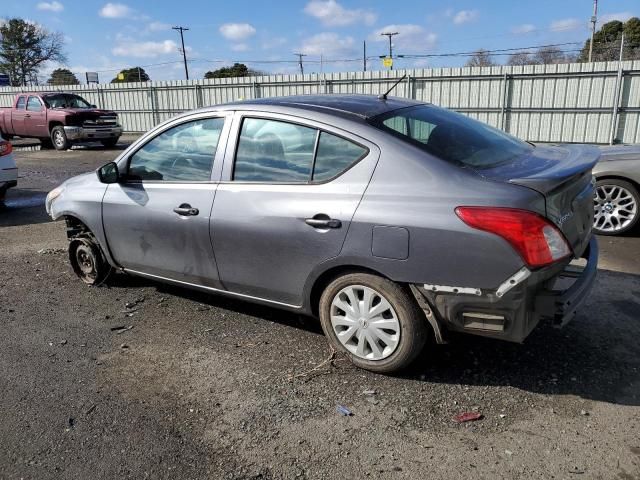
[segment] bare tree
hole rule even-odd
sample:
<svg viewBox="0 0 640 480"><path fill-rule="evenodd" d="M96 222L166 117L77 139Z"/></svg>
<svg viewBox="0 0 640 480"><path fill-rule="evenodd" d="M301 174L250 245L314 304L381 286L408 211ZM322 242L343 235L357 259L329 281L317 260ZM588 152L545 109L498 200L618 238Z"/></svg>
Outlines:
<svg viewBox="0 0 640 480"><path fill-rule="evenodd" d="M556 47L551 46L549 47L543 47L538 49L534 56L535 63L542 64L554 64L565 63L567 62L566 58L564 54L560 49Z"/></svg>
<svg viewBox="0 0 640 480"><path fill-rule="evenodd" d="M488 51L483 49L479 49L472 55L466 63L466 66L475 67L485 67L497 65L493 58Z"/></svg>
<svg viewBox="0 0 640 480"><path fill-rule="evenodd" d="M10 75L14 86L26 85L31 79L36 78L39 70L46 61L66 62L66 58L63 52L63 37L61 33L50 32L40 25L17 18L13 18L4 22L0 27L0 72Z"/></svg>
<svg viewBox="0 0 640 480"><path fill-rule="evenodd" d="M514 66L521 66L528 65L536 63L529 53L525 52L517 52L510 55L507 61L507 65Z"/></svg>

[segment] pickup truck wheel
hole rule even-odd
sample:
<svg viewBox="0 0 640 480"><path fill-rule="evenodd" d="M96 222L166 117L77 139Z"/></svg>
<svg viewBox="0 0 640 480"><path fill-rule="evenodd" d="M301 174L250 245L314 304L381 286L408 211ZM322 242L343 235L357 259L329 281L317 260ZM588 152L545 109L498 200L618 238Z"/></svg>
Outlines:
<svg viewBox="0 0 640 480"><path fill-rule="evenodd" d="M70 147L70 143L68 140L63 126L57 126L52 129L51 134L51 140L55 149L58 150L65 150Z"/></svg>
<svg viewBox="0 0 640 480"><path fill-rule="evenodd" d="M119 137L115 138L111 138L103 140L100 142L102 143L104 147L111 148L116 146L118 142L119 138Z"/></svg>
<svg viewBox="0 0 640 480"><path fill-rule="evenodd" d="M597 181L595 190L594 201L595 218L594 219L594 229L597 234L604 235L617 235L625 233L634 228L638 221L640 216L640 196L635 186L626 181L617 179L603 179Z"/></svg>
<svg viewBox="0 0 640 480"><path fill-rule="evenodd" d="M320 298L319 311L322 328L332 345L347 354L355 365L361 368L380 373L392 373L405 368L411 364L421 352L429 336L429 328L414 299L399 285L387 279L370 274L354 273L338 277L327 286Z"/></svg>

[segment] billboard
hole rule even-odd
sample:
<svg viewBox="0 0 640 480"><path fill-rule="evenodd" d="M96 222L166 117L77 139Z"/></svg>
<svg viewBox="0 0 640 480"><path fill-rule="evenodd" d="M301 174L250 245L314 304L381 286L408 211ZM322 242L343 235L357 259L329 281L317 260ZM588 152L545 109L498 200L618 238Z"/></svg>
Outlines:
<svg viewBox="0 0 640 480"><path fill-rule="evenodd" d="M7 74L0 74L0 86L11 86L11 79L9 75Z"/></svg>

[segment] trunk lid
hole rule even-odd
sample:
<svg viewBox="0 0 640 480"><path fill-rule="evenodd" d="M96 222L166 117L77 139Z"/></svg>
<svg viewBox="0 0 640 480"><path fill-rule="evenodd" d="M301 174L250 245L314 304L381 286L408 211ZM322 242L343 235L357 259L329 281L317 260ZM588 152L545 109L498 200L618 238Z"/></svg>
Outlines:
<svg viewBox="0 0 640 480"><path fill-rule="evenodd" d="M591 235L594 214L593 207L594 184L592 180L592 169L600 157L600 150L596 147L584 145L555 145L551 146L538 146L529 154L503 165L478 171L483 176L489 179L511 183L533 189L545 197L546 215L563 233L577 257L581 255L588 245Z"/></svg>

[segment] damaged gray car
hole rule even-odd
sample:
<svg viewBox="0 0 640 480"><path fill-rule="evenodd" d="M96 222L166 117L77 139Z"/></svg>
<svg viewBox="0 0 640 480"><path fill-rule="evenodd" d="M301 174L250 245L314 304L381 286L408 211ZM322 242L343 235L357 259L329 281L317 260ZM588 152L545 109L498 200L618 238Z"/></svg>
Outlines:
<svg viewBox="0 0 640 480"><path fill-rule="evenodd" d="M273 98L220 105L179 115L145 134L112 162L95 171L69 180L48 194L46 208L53 219L66 219L70 259L76 273L88 284L102 284L112 270L307 314L318 318L331 345L347 354L357 366L377 372L393 372L408 366L429 342L445 343L450 332L462 332L522 343L542 318L560 327L570 320L588 293L596 275L597 245L592 235L594 183L591 172L600 154L596 148L576 145L534 146L472 119L429 104L383 96L325 95Z"/></svg>

